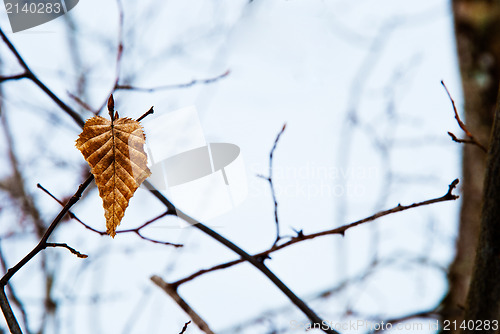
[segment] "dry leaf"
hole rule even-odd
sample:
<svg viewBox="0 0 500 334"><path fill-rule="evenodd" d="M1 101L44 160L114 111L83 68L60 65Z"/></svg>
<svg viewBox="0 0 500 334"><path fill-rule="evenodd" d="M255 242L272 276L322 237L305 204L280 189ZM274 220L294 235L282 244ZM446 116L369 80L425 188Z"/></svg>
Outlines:
<svg viewBox="0 0 500 334"><path fill-rule="evenodd" d="M128 118L118 118L117 113L113 116L113 103L109 101L108 105L112 121L102 117L96 116L86 121L82 132L76 142L76 146L82 153L85 159L89 164L101 197L103 201L103 206L105 213L107 233L113 237L115 236L117 227L120 223L130 199L138 187L151 173L147 165L147 156L143 148L145 141L145 136L139 122Z"/></svg>

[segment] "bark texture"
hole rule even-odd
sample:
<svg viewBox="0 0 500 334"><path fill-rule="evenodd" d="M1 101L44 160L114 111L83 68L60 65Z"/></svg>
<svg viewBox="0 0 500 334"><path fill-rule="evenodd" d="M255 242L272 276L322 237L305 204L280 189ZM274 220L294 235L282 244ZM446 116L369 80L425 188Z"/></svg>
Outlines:
<svg viewBox="0 0 500 334"><path fill-rule="evenodd" d="M500 76L500 0L452 0L457 48L464 95L465 122L469 130L479 142L486 146L491 132ZM486 154L477 147L472 145L463 145L462 202L455 259L449 269L449 290L441 306L442 319L459 322L464 319L464 311L473 269L480 227L483 187L485 178L486 162Z"/></svg>
<svg viewBox="0 0 500 334"><path fill-rule="evenodd" d="M500 215L500 105L498 105L496 111L494 124L490 144L485 182L485 189L483 201L482 216L480 228L480 233L473 274L468 296L465 317L465 321L474 320L474 324L479 323L485 323L486 320L500 320ZM498 328L494 329L495 326L489 329L483 328L482 333L495 333L499 332ZM462 333L475 333L477 330L472 326L468 326Z"/></svg>

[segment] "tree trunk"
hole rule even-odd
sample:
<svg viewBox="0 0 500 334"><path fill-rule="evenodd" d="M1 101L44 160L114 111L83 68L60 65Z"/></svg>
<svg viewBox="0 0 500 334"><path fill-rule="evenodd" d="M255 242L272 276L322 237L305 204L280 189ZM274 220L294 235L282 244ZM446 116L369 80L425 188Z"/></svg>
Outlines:
<svg viewBox="0 0 500 334"><path fill-rule="evenodd" d="M492 125L500 76L500 0L453 0L452 4L453 8L457 49L462 79L464 97L465 121L467 127L480 143L484 145L488 143ZM480 227L483 188L486 166L486 154L477 147L472 145L464 145L463 149L462 174L462 205L460 214L459 231L456 247L456 256L449 269L449 292L443 301L441 310L442 320L447 320L461 322L464 318L464 311L475 259Z"/></svg>
<svg viewBox="0 0 500 334"><path fill-rule="evenodd" d="M498 333L498 324L489 328L484 328L485 321L500 320L500 207L500 103L496 107L495 119L490 144L485 182L485 190L483 200L482 216L480 228L480 234L472 279L470 286L465 316L468 325L470 320L474 321L472 326L468 326L462 333L475 333L477 324L481 324L482 333Z"/></svg>

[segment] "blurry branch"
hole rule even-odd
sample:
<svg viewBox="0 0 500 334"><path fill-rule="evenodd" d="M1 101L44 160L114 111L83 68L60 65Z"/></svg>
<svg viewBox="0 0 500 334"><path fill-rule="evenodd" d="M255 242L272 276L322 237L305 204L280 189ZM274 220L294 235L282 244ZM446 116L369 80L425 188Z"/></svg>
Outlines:
<svg viewBox="0 0 500 334"><path fill-rule="evenodd" d="M273 248L281 238L280 233L280 229L278 213L278 204L275 192L273 181L273 155L276 148L279 140L281 136L284 132L286 128L286 123L285 123L276 138L273 146L270 152L269 157L269 167L268 176L258 175L258 177L262 178L268 181L270 188L272 197L274 204L274 213L276 228L276 238L272 246Z"/></svg>
<svg viewBox="0 0 500 334"><path fill-rule="evenodd" d="M330 299L349 288L354 288L356 284L363 283L369 278L378 273L384 268L394 268L398 265L402 267L407 264L427 266L429 265L443 273L445 273L447 269L440 264L432 261L427 257L408 255L399 253L397 256L381 260L375 259L360 274L344 279L338 283L326 289L314 293L304 298L309 302L316 302L327 299ZM293 311L288 305L264 310L258 315L233 326L224 329L219 331L220 333L231 334L244 331L244 329L255 326L260 323L271 322L282 317L289 319ZM342 316L332 318L352 317L356 314L352 310L348 309ZM374 319L379 319L379 316L358 315L357 319L365 319L370 317ZM288 333L290 328L289 325L284 327L280 330L275 330L278 332ZM395 323L405 321L406 317L389 320ZM419 312L418 315L427 314L427 312ZM325 303L330 303L330 301L326 300Z"/></svg>
<svg viewBox="0 0 500 334"><path fill-rule="evenodd" d="M446 91L447 94L452 104L453 110L454 110L455 120L456 118L458 124L463 131L464 131L466 135L469 139L459 139L452 133L447 131L448 135L452 138L452 140L458 143L470 144L478 146L482 151L486 153L487 152L487 148L477 141L473 135L469 131L466 126L462 121L459 116L455 103L450 93L443 80L441 80L441 83Z"/></svg>
<svg viewBox="0 0 500 334"><path fill-rule="evenodd" d="M105 99L101 105L93 112L97 116L102 109L107 105L109 96L111 96L115 90L119 80L121 69L121 65L123 54L124 47L123 38L123 31L124 15L123 6L120 0L116 0L117 7L118 11L118 32L117 45L115 65L115 79L111 91L107 94Z"/></svg>
<svg viewBox="0 0 500 334"><path fill-rule="evenodd" d="M117 83L115 86L115 90L128 90L140 92L154 92L160 90L178 89L187 88L200 84L210 84L220 80L224 78L230 74L230 70L228 70L222 74L215 77L204 79L194 79L188 83L176 84L164 85L146 88L144 87L139 87L126 84L121 84Z"/></svg>
<svg viewBox="0 0 500 334"><path fill-rule="evenodd" d="M7 116L0 106L0 112L2 113L0 120L2 126L4 130L5 140L7 147L8 154L10 165L12 169L12 174L5 179L0 180L0 188L6 192L8 192L11 198L19 203L18 205L22 212L28 213L31 217L37 236L41 237L45 231L45 227L44 223L40 217L40 213L37 207L35 206L33 197L26 189L25 181L21 169L19 162L14 150L14 138L8 123Z"/></svg>
<svg viewBox="0 0 500 334"><path fill-rule="evenodd" d="M208 334L215 334L210 328L206 322L196 313L184 299L178 294L177 289L164 281L158 276L155 275L151 277L151 281L167 293L186 313L200 329L204 332ZM186 324L181 333L183 333L187 327L187 322Z"/></svg>
<svg viewBox="0 0 500 334"><path fill-rule="evenodd" d="M423 201L409 205L403 205L399 204L391 209L385 210L365 218L343 226L328 230L309 234L304 234L303 231L299 231L297 235L281 245L276 245L265 251L254 255L253 258L268 258L271 253L300 242L322 236L328 235L339 234L343 236L348 229L377 219L387 215L423 206L447 201L456 200L459 196L452 194L453 188L454 190L460 180L456 179L449 185L447 193L440 197ZM221 264L215 266L207 269L203 269L175 282L171 283L171 285L178 286L192 280L201 275L218 270L224 269L243 262L243 259L236 260Z"/></svg>
<svg viewBox="0 0 500 334"><path fill-rule="evenodd" d="M359 125L360 119L359 115L360 111L360 106L363 100L362 97L366 90L369 82L381 59L387 46L390 42L393 34L397 27L403 21L395 21L391 20L384 23L370 40L369 45L363 58L359 64L349 87L347 101L347 107L339 134L339 138L336 156L335 160L339 163L338 169L343 170L348 170L350 163L352 152L351 145L354 143L355 127ZM348 208L346 196L341 196L335 199L334 203L336 215L335 219L338 223L345 222ZM346 178L340 178L338 186L345 188L347 180Z"/></svg>
<svg viewBox="0 0 500 334"><path fill-rule="evenodd" d="M24 327L29 334L29 325L28 316L24 306L21 301L18 297L14 289L14 287L10 284L8 284L7 287L9 294L9 298L17 307L21 313L22 318L24 326ZM7 272L8 268L4 254L0 248L0 264L2 268L2 270L5 274Z"/></svg>
<svg viewBox="0 0 500 334"><path fill-rule="evenodd" d="M117 234L124 233L134 233L138 235L141 239L155 243L159 244L168 245L176 247L182 247L182 244L178 244L151 239L142 235L141 230L147 226L164 217L168 214L168 210L162 214L148 221L136 228L132 229L116 231ZM72 219L76 220L78 222L87 229L98 234L102 236L107 235L106 231L100 231L86 224L81 220L72 212L68 210L68 216ZM41 185L37 183L37 187L39 188L48 195L60 204L64 206L64 204L57 198L45 188Z"/></svg>
<svg viewBox="0 0 500 334"><path fill-rule="evenodd" d="M40 213L34 202L32 195L26 190L25 179L22 173L19 162L14 150L14 138L8 124L6 113L3 109L3 105L2 101L3 95L3 89L0 88L0 119L4 132L8 157L12 170L11 174L0 180L0 190L7 192L18 210L31 217L31 221L38 236L42 235L45 229L43 221L40 217ZM28 334L29 332L29 325L27 312L21 300L17 295L13 286L10 284L6 285L9 297L21 313L23 324ZM1 304L2 310L12 311L5 293L5 286L2 286ZM2 269L2 273L7 273L8 267L4 252L0 248L0 264ZM12 316L5 314L8 325L15 329L19 328L17 321L11 321L16 319L12 312ZM13 76L9 79L17 79L22 76ZM42 259L42 268L44 263Z"/></svg>
<svg viewBox="0 0 500 334"><path fill-rule="evenodd" d="M123 29L124 15L123 6L120 0L115 0L118 8L119 21L118 28L119 28L118 33L118 42L116 58L115 73L115 80L114 84L113 89L108 96L109 96L114 92L115 88L118 85L120 74L122 57L124 48L123 39Z"/></svg>
<svg viewBox="0 0 500 334"><path fill-rule="evenodd" d="M439 318L439 312L434 309L431 309L433 310L417 312L412 314L410 314L397 318L395 318L383 321L384 324L389 324L394 325L400 323L405 322L409 320L421 318ZM383 326L379 329L372 332L377 333L385 331L386 328L387 330L387 326Z"/></svg>
<svg viewBox="0 0 500 334"><path fill-rule="evenodd" d="M185 330L186 332L188 325L192 322L190 321L189 321L185 323L180 333L178 334L182 334L185 333Z"/></svg>
<svg viewBox="0 0 500 334"><path fill-rule="evenodd" d="M68 249L71 253L75 254L77 257L82 258L87 258L88 256L88 255L80 253L80 252L71 247L65 243L47 243L46 242L45 247L60 247Z"/></svg>
<svg viewBox="0 0 500 334"><path fill-rule="evenodd" d="M75 95L68 91L67 93L70 98L72 99L79 105L84 109L90 112L95 113L95 112L91 106L90 106L79 97Z"/></svg>

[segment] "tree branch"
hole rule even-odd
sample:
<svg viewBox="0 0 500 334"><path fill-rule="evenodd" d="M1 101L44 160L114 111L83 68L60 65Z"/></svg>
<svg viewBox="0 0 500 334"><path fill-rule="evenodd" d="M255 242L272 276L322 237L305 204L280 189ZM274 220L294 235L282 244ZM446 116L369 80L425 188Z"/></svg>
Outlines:
<svg viewBox="0 0 500 334"><path fill-rule="evenodd" d="M6 320L11 333L12 334L22 334L22 332L17 321L11 308L5 293L5 286L1 286L0 289L0 308L1 308Z"/></svg>
<svg viewBox="0 0 500 334"><path fill-rule="evenodd" d="M0 76L0 82L3 82L13 80L17 80L25 78L28 78L28 74L26 73L21 73L21 74L6 76Z"/></svg>
<svg viewBox="0 0 500 334"><path fill-rule="evenodd" d="M128 84L121 84L117 83L115 86L115 90L128 90L140 92L146 92L151 93L160 90L164 90L177 89L188 88L200 84L210 84L220 80L224 78L230 74L230 70L228 70L222 74L215 77L203 79L194 79L188 83L176 84L164 85L153 87L149 87L149 88L133 86Z"/></svg>
<svg viewBox="0 0 500 334"><path fill-rule="evenodd" d="M397 318L386 320L383 321L384 324L389 324L393 325L417 318L439 318L439 314L434 308L433 310L417 312L412 314L410 314ZM383 325L380 329L374 331L373 333L377 333L385 331L386 325L384 329Z"/></svg>
<svg viewBox="0 0 500 334"><path fill-rule="evenodd" d="M138 235L141 239L149 241L154 243L173 246L176 247L183 247L183 245L164 241L160 241L146 237L141 234L141 230L147 226L164 217L168 214L168 210L160 215L148 221L136 228L124 230L116 231L117 234L122 233L134 233ZM98 230L86 224L80 219L71 211L68 212L69 217L75 220L87 229L98 234L102 236L107 235L107 232ZM41 185L37 183L37 187L43 191L52 198L60 204L64 206L64 204L57 198L45 188Z"/></svg>
<svg viewBox="0 0 500 334"><path fill-rule="evenodd" d="M274 215L276 227L276 238L272 246L273 248L281 238L280 233L280 227L278 213L278 204L274 186L273 181L273 155L278 143L281 136L284 132L286 128L286 123L285 123L275 139L274 143L269 155L269 165L268 176L266 177L262 175L257 175L260 177L269 182L270 189L271 193L274 204Z"/></svg>
<svg viewBox="0 0 500 334"><path fill-rule="evenodd" d="M19 298L16 293L13 286L9 284L5 287L7 287L10 299L17 307L21 313L21 314L23 321L25 330L26 329L27 333L29 333L29 325L28 316L24 306ZM1 249L0 250L0 264L2 268L3 272L7 272L8 268L6 260L3 253Z"/></svg>
<svg viewBox="0 0 500 334"><path fill-rule="evenodd" d="M453 133L449 132L448 133L452 139L454 141L459 143L472 144L477 146L486 153L487 151L486 147L485 147L475 139L475 137L469 131L466 126L462 121L459 116L455 103L450 93L443 80L441 80L441 83L446 91L447 94L452 104L452 105L457 122L460 127L465 133L469 140L466 140L458 139Z"/></svg>
<svg viewBox="0 0 500 334"><path fill-rule="evenodd" d="M180 306L199 328L204 332L208 334L214 334L214 333L207 324L191 307L178 293L176 288L173 287L167 283L161 278L155 275L151 277L151 281L163 290ZM184 328L181 333L183 333L187 327L187 323Z"/></svg>
<svg viewBox="0 0 500 334"><path fill-rule="evenodd" d="M88 255L80 253L80 252L66 244L67 243L47 243L45 244L45 248L48 247L60 247L68 249L71 253L75 254L77 257L82 258L87 258L88 256Z"/></svg>
<svg viewBox="0 0 500 334"><path fill-rule="evenodd" d="M377 219L387 215L408 210L413 208L457 199L460 197L451 193L454 190L460 180L455 179L449 186L446 194L440 197L404 206L400 204L390 209L382 211L368 217L340 227L310 234L305 234L301 231L299 231L297 236L292 238L287 242L280 245L275 245L269 249L252 256L255 258L268 258L270 254L274 252L303 241L313 239L317 237L329 235L339 234L343 236L348 229ZM211 267L211 268L199 270L191 275L171 283L171 285L178 286L194 279L204 274L230 267L245 261L244 259L238 259Z"/></svg>
<svg viewBox="0 0 500 334"><path fill-rule="evenodd" d="M185 323L180 333L178 334L182 334L185 333L186 329L187 331L188 325L192 322L190 321L189 321Z"/></svg>

